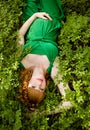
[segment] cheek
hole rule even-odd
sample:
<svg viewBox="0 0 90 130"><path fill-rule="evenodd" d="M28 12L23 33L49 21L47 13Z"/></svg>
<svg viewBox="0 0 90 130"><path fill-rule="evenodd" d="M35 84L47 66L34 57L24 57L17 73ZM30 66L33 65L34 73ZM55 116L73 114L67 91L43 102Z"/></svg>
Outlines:
<svg viewBox="0 0 90 130"><path fill-rule="evenodd" d="M31 83L36 83L36 79L32 78L29 80L29 83L33 84Z"/></svg>
<svg viewBox="0 0 90 130"><path fill-rule="evenodd" d="M45 89L46 87L46 80L44 80L43 85Z"/></svg>

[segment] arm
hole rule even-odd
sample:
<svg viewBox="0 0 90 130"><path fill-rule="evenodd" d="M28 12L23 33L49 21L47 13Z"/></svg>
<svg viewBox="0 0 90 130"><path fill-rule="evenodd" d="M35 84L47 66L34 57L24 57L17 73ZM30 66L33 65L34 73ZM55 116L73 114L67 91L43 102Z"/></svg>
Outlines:
<svg viewBox="0 0 90 130"><path fill-rule="evenodd" d="M51 77L55 83L57 85L60 92L64 99L66 96L65 90L68 89L69 89L68 83L67 86L66 84L65 86L63 82L57 83L59 82L57 81L62 79L62 75L59 75L57 80L55 77L58 73L58 59L59 61L58 57L57 57L53 65L52 72L51 73Z"/></svg>
<svg viewBox="0 0 90 130"><path fill-rule="evenodd" d="M55 83L57 85L60 92L63 97L64 100L60 103L59 107L62 108L70 108L72 105L70 101L67 101L66 96L65 90L67 89L70 90L69 86L68 85L67 83L65 86L63 82L57 83L59 82L57 81L62 79L62 75L59 75L57 80L55 77L56 76L58 72L58 67L57 69L58 65L58 59L59 61L58 57L57 57L54 63L51 74L51 77Z"/></svg>
<svg viewBox="0 0 90 130"><path fill-rule="evenodd" d="M41 18L46 20L50 19L48 20L52 20L52 19L47 13L43 12L39 12L34 14L22 25L22 26L19 31L19 37L20 41L19 39L19 44L23 45L24 43L24 37L28 29L36 18Z"/></svg>

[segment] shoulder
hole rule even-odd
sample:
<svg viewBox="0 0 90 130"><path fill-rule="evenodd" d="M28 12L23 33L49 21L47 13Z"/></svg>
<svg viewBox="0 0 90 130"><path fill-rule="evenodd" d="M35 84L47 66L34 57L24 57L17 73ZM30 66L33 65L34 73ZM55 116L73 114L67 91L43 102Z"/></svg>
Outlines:
<svg viewBox="0 0 90 130"><path fill-rule="evenodd" d="M54 78L58 72L59 59L60 58L56 57L55 61L54 61L51 73L51 78L54 79Z"/></svg>

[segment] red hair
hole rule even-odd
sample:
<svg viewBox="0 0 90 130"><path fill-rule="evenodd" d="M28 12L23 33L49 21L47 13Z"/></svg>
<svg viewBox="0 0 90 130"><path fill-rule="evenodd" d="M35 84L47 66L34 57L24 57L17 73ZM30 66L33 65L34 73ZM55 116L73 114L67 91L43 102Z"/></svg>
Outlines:
<svg viewBox="0 0 90 130"><path fill-rule="evenodd" d="M26 69L20 72L21 76L20 75L21 79L21 81L20 79L21 83L19 87L19 91L20 95L19 93L19 98L26 106L31 107L31 104L37 105L38 104L43 100L45 96L45 92L42 92L33 88L29 87L28 88L29 81L32 75L33 71L32 69Z"/></svg>

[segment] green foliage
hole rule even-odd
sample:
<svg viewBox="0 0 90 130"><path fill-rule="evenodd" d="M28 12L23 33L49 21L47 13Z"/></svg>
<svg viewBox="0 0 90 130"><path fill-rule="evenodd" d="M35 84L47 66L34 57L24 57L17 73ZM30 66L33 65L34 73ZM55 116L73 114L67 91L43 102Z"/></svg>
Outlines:
<svg viewBox="0 0 90 130"><path fill-rule="evenodd" d="M75 0L71 0L65 1L67 0L62 0L64 4L64 7L66 11L66 14L69 14L73 12L76 12L77 14L86 15L90 16L90 3L89 5L90 1L88 0L78 0L80 1Z"/></svg>
<svg viewBox="0 0 90 130"><path fill-rule="evenodd" d="M62 130L65 129L81 129L79 130L83 129L87 130L90 129L90 103L89 105L90 99L90 57L90 44L89 46L90 40L90 27L89 22L90 24L90 18L86 15L83 16L74 12L70 13L72 14L67 15L65 24L64 25L61 31L59 38L60 57L59 73L62 73L63 75L63 81L68 82L69 82L70 85L72 89L75 89L71 92L67 92L67 99L71 100L72 103L74 107L74 109L73 111L65 112L68 114L61 117L60 118L60 125L63 125ZM69 119L66 119L67 118ZM64 125L66 126L63 126Z"/></svg>
<svg viewBox="0 0 90 130"><path fill-rule="evenodd" d="M78 1L74 0L63 0L66 16L66 20L60 33L59 40L59 46L60 52L59 59L60 57L59 73L63 75L63 81L69 82L70 86L75 90L70 92L67 91L67 97L66 95L67 100L71 100L73 107L72 109L66 110L63 109L60 113L53 114L53 110L55 110L62 99L57 87L53 84L52 80L47 90L47 94L45 99L38 108L37 107L35 112L30 112L17 98L19 82L18 65L20 60L18 55L19 55L20 48L17 48L16 44L17 38L17 32L21 25L22 13L22 8L23 4L21 0L1 0L0 3L0 31L1 31L0 36L0 100L0 119L1 123L0 126L0 130L38 130L90 130L90 44L89 46L90 38L90 20L89 15L90 11L89 4L89 0L82 0Z"/></svg>
<svg viewBox="0 0 90 130"><path fill-rule="evenodd" d="M16 95L17 87L19 84L17 69L18 65L18 59L19 61L18 54L18 50L16 47L17 32L19 27L20 27L20 22L19 18L20 18L22 11L21 13L22 2L19 0L1 0L0 3L0 10L1 8L0 15L0 32L1 30L0 37L0 100L0 114L1 124L0 129L3 130L7 129L8 130L14 130L12 129L18 130L21 126L20 124L21 120L19 117L21 113L20 109L20 105L18 101L17 100ZM19 124L18 126L16 125Z"/></svg>

